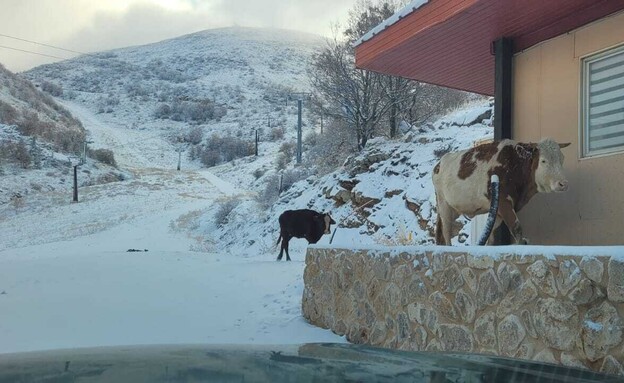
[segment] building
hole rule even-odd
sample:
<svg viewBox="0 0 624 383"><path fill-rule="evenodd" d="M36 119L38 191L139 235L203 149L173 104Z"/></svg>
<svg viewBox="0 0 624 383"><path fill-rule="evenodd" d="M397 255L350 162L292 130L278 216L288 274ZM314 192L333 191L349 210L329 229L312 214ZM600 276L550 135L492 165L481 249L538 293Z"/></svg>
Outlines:
<svg viewBox="0 0 624 383"><path fill-rule="evenodd" d="M543 137L551 137L560 142L572 142L571 146L564 149L566 174L570 183L570 191L560 194L537 194L520 214L525 234L535 244L598 245L624 244L624 0L416 0L356 42L356 65L361 68L495 97L495 139L510 138L521 141L537 141Z"/></svg>

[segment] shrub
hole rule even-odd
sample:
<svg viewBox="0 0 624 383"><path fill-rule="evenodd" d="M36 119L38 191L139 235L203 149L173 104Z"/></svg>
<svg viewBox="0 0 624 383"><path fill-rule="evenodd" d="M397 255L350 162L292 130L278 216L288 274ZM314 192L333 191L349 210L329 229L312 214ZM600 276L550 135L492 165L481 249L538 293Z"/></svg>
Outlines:
<svg viewBox="0 0 624 383"><path fill-rule="evenodd" d="M269 207L275 203L279 197L279 176L275 175L272 175L265 178L265 183L264 187L257 196L256 200L259 204L265 208Z"/></svg>
<svg viewBox="0 0 624 383"><path fill-rule="evenodd" d="M28 168L32 161L32 157L29 152L23 140L21 140L14 146L13 157L19 164L23 168Z"/></svg>
<svg viewBox="0 0 624 383"><path fill-rule="evenodd" d="M218 208L215 214L215 222L217 226L221 227L229 222L228 218L231 212L240 204L240 200L235 198L230 198L220 203Z"/></svg>
<svg viewBox="0 0 624 383"><path fill-rule="evenodd" d="M269 136L269 140L274 141L280 140L284 138L284 129L280 127L275 127L271 129Z"/></svg>
<svg viewBox="0 0 624 383"><path fill-rule="evenodd" d="M8 139L5 139L0 142L0 162L15 163L24 168L30 167L32 161L32 157L23 139L20 138L19 141L12 141Z"/></svg>
<svg viewBox="0 0 624 383"><path fill-rule="evenodd" d="M118 166L117 165L115 160L113 151L109 149L88 149L88 156L96 160L114 167Z"/></svg>
<svg viewBox="0 0 624 383"><path fill-rule="evenodd" d="M199 127L195 127L189 131L186 137L186 141L194 145L200 144L203 138L203 130Z"/></svg>
<svg viewBox="0 0 624 383"><path fill-rule="evenodd" d="M283 173L282 186L282 192L287 190L298 181L305 179L310 176L310 171L305 168L297 168L288 170Z"/></svg>
<svg viewBox="0 0 624 383"><path fill-rule="evenodd" d="M18 111L11 105L0 100L0 123L6 124L8 125L12 125L16 123L19 115Z"/></svg>
<svg viewBox="0 0 624 383"><path fill-rule="evenodd" d="M342 165L347 157L351 154L357 152L356 139L354 131L347 126L344 122L338 121L330 121L324 134L317 136L316 145L309 148L303 159L308 163L316 168L320 174L325 174L330 172Z"/></svg>
<svg viewBox="0 0 624 383"><path fill-rule="evenodd" d="M249 140L245 140L235 137L228 136L222 137L215 134L206 140L206 142L201 151L200 158L201 162L208 167L216 165L223 162L228 162L238 158L244 157L253 154L253 145Z"/></svg>
<svg viewBox="0 0 624 383"><path fill-rule="evenodd" d="M43 81L41 85L41 89L51 95L55 97L62 97L63 95L63 90L61 86L50 82L48 81Z"/></svg>
<svg viewBox="0 0 624 383"><path fill-rule="evenodd" d="M280 147L279 152L284 154L286 156L291 158L294 157L296 150L296 143L294 142L284 142Z"/></svg>
<svg viewBox="0 0 624 383"><path fill-rule="evenodd" d="M284 153L279 153L277 157L276 165L276 169L279 170L284 170L290 162L291 161L291 157L287 157Z"/></svg>

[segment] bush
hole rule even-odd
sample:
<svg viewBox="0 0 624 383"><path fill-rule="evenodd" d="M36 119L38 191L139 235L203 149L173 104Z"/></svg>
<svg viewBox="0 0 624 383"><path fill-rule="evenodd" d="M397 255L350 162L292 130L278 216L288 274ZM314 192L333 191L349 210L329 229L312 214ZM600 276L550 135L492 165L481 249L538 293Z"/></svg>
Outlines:
<svg viewBox="0 0 624 383"><path fill-rule="evenodd" d="M316 145L312 146L306 153L304 160L317 169L319 174L325 174L330 172L341 166L349 155L357 152L356 139L354 132L344 122L338 121L330 121L324 134L317 136Z"/></svg>
<svg viewBox="0 0 624 383"><path fill-rule="evenodd" d="M164 119L168 119L176 121L201 123L205 123L211 120L218 119L225 116L226 112L225 108L218 106L209 99L199 100L200 101L188 100L177 100L170 104L161 104L155 109L153 113L156 118Z"/></svg>
<svg viewBox="0 0 624 383"><path fill-rule="evenodd" d="M220 203L218 208L215 214L215 222L217 226L221 227L229 222L228 218L230 214L240 203L239 199L232 198L227 200Z"/></svg>
<svg viewBox="0 0 624 383"><path fill-rule="evenodd" d="M196 127L189 131L186 137L186 142L188 142L194 145L200 144L203 138L203 131L200 127Z"/></svg>
<svg viewBox="0 0 624 383"><path fill-rule="evenodd" d="M297 168L288 170L283 173L282 186L282 192L288 190L293 185L297 182L305 179L310 176L310 171L305 168Z"/></svg>
<svg viewBox="0 0 624 383"><path fill-rule="evenodd" d="M279 127L275 127L271 129L269 136L269 140L271 141L275 141L283 139L285 133L283 128Z"/></svg>
<svg viewBox="0 0 624 383"><path fill-rule="evenodd" d="M253 145L249 140L245 140L235 137L228 136L222 137L215 134L206 140L206 143L200 151L200 159L203 164L209 167L214 166L223 162L228 162L238 158L248 156L254 153L254 149Z"/></svg>
<svg viewBox="0 0 624 383"><path fill-rule="evenodd" d="M291 162L292 158L287 156L283 153L279 153L277 157L276 166L276 168L279 172L279 170L284 170L290 162Z"/></svg>
<svg viewBox="0 0 624 383"><path fill-rule="evenodd" d="M63 90L61 86L47 81L43 81L41 85L41 89L51 95L55 97L62 97L63 95Z"/></svg>
<svg viewBox="0 0 624 383"><path fill-rule="evenodd" d="M88 149L88 156L98 161L109 165L114 167L118 167L115 160L113 151L108 149Z"/></svg>
<svg viewBox="0 0 624 383"><path fill-rule="evenodd" d="M13 151L13 155L14 159L18 162L21 167L26 169L26 168L30 167L32 161L32 157L29 152L23 140L20 140L14 147Z"/></svg>
<svg viewBox="0 0 624 383"><path fill-rule="evenodd" d="M0 100L0 123L8 125L12 125L16 123L18 119L19 114L17 110L11 105Z"/></svg>
<svg viewBox="0 0 624 383"><path fill-rule="evenodd" d="M257 195L256 200L259 204L265 208L272 206L279 197L279 176L275 175L270 176L266 177L265 185L261 192Z"/></svg>
<svg viewBox="0 0 624 383"><path fill-rule="evenodd" d="M296 150L296 143L294 142L284 142L280 147L279 152L290 158L294 157Z"/></svg>

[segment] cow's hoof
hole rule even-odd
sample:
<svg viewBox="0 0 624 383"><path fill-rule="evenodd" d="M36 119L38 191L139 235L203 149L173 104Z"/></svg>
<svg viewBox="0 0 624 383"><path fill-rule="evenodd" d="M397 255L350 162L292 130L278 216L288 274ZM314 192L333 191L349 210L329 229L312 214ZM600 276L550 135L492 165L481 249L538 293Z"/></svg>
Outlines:
<svg viewBox="0 0 624 383"><path fill-rule="evenodd" d="M518 245L529 245L529 240L526 238L522 238L518 243Z"/></svg>

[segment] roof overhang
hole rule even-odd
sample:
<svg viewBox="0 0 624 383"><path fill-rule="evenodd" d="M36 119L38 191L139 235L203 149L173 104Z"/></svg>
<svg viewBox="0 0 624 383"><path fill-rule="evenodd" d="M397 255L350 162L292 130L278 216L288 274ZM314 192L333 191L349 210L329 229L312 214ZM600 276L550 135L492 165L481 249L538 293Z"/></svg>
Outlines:
<svg viewBox="0 0 624 383"><path fill-rule="evenodd" d="M568 32L594 21L624 9L624 0L430 0L412 12L401 11L403 17L367 40L361 41L356 47L356 67L443 86L488 95L494 95L494 68L493 41L502 37L513 39L513 52L517 53L543 41Z"/></svg>

